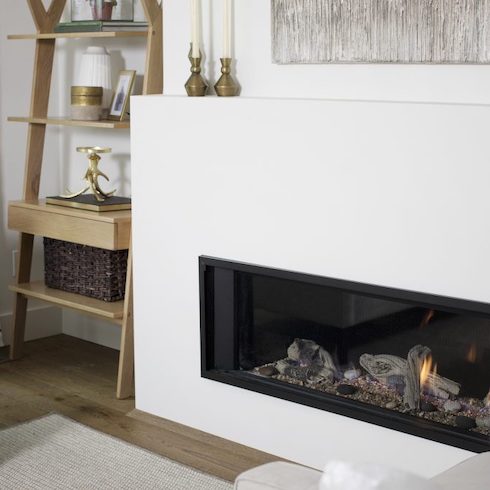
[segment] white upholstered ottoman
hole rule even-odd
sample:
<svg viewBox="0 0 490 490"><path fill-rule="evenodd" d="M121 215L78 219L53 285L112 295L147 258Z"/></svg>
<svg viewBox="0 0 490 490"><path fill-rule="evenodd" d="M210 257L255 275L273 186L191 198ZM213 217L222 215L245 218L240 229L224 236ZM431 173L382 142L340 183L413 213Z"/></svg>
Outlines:
<svg viewBox="0 0 490 490"><path fill-rule="evenodd" d="M251 469L239 475L235 482L235 490L317 490L321 478L322 472L294 464L283 462L274 462ZM438 484L442 490L490 490L490 452L474 456L433 478L432 481Z"/></svg>

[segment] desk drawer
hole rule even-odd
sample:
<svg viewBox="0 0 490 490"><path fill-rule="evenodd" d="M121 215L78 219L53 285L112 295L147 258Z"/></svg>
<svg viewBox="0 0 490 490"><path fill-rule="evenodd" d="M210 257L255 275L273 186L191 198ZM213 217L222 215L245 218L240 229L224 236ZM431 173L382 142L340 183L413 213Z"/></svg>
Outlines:
<svg viewBox="0 0 490 490"><path fill-rule="evenodd" d="M17 202L9 204L8 217L8 227L13 230L34 235L38 235L50 238L111 250L121 250L129 248L129 243L131 223L130 212L99 213L87 211L73 210L66 210L58 206Z"/></svg>

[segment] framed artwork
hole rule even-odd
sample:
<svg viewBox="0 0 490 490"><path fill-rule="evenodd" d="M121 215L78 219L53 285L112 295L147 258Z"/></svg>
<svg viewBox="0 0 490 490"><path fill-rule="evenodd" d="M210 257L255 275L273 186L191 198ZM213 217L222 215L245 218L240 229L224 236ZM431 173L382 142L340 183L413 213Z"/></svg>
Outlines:
<svg viewBox="0 0 490 490"><path fill-rule="evenodd" d="M96 20L107 21L133 21L134 14L133 11L133 0L71 0L71 18L72 22L81 21L92 21Z"/></svg>
<svg viewBox="0 0 490 490"><path fill-rule="evenodd" d="M490 1L485 0L272 0L272 59L277 64L310 63L420 63L443 64L490 64Z"/></svg>
<svg viewBox="0 0 490 490"><path fill-rule="evenodd" d="M136 73L134 70L126 70L120 72L118 81L110 107L108 119L113 120L121 121L129 117L128 109L130 96L133 90Z"/></svg>

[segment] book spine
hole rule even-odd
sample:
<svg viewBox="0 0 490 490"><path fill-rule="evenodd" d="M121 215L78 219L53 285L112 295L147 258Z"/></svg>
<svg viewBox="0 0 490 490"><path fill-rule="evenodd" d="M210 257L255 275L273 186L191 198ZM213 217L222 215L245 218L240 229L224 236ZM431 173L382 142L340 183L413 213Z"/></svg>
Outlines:
<svg viewBox="0 0 490 490"><path fill-rule="evenodd" d="M55 27L54 32L62 33L77 32L100 32L103 27L101 23L79 24L75 24L69 23L71 24L59 24Z"/></svg>
<svg viewBox="0 0 490 490"><path fill-rule="evenodd" d="M148 29L148 23L112 22L74 22L72 23L61 23L56 26L54 31L59 33L82 32L92 32L115 31L121 31L125 30L130 31L142 31Z"/></svg>

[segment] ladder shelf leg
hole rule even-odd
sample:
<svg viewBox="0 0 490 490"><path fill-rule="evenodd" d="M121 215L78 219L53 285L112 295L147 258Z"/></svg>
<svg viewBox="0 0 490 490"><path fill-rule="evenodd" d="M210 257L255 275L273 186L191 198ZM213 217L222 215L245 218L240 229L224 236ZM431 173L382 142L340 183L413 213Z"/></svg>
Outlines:
<svg viewBox="0 0 490 490"><path fill-rule="evenodd" d="M127 269L125 297L124 312L121 337L116 398L121 399L128 398L134 394L134 342L133 319L133 291L132 268L132 253L131 240L130 238Z"/></svg>
<svg viewBox="0 0 490 490"><path fill-rule="evenodd" d="M30 112L31 117L47 117L55 49L55 39L36 41ZM28 131L23 193L23 199L28 200L38 199L46 130L46 124L29 124ZM53 0L46 11L41 0L27 0L38 32L52 32L61 17L66 0ZM15 297L13 326L11 334L10 353L10 360L21 358L24 339L28 299L18 292ZM19 261L16 282L18 284L30 281L33 249L34 236L26 233L20 233Z"/></svg>
<svg viewBox="0 0 490 490"><path fill-rule="evenodd" d="M143 84L143 95L158 94L163 93L163 1L160 5L157 0L142 0L142 4L149 26L147 44L145 74Z"/></svg>
<svg viewBox="0 0 490 490"><path fill-rule="evenodd" d="M13 323L10 346L10 359L13 360L20 358L22 354L25 330L27 307L28 301L26 297L16 292L15 298ZM30 277L32 258L34 236L26 233L21 233L20 237L19 260L17 274L17 283L29 282Z"/></svg>

